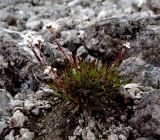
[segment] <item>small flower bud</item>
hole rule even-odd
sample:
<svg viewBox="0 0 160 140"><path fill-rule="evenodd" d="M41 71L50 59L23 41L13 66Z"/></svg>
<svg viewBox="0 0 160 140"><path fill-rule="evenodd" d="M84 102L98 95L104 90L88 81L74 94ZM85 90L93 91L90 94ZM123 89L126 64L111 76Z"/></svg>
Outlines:
<svg viewBox="0 0 160 140"><path fill-rule="evenodd" d="M60 27L58 23L54 22L50 22L43 27L44 31L46 29L54 29L55 33L56 32L60 30Z"/></svg>
<svg viewBox="0 0 160 140"><path fill-rule="evenodd" d="M57 68L53 68L53 71L56 72L57 72Z"/></svg>
<svg viewBox="0 0 160 140"><path fill-rule="evenodd" d="M122 45L125 47L129 49L130 49L130 42L126 42Z"/></svg>
<svg viewBox="0 0 160 140"><path fill-rule="evenodd" d="M44 74L49 74L50 73L49 69L45 69L44 72Z"/></svg>
<svg viewBox="0 0 160 140"><path fill-rule="evenodd" d="M47 68L50 72L52 68L53 67L49 66Z"/></svg>
<svg viewBox="0 0 160 140"><path fill-rule="evenodd" d="M40 48L44 45L45 45L44 39L40 36L38 36L34 38L32 44L32 46Z"/></svg>
<svg viewBox="0 0 160 140"><path fill-rule="evenodd" d="M52 66L46 66L48 67L44 70L44 74L49 74L50 73L52 68L50 67Z"/></svg>

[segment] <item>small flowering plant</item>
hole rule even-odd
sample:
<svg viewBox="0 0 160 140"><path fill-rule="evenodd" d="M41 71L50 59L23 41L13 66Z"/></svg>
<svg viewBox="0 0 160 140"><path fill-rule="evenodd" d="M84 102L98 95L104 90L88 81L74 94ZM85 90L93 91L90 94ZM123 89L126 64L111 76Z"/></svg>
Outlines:
<svg viewBox="0 0 160 140"><path fill-rule="evenodd" d="M73 105L72 107L78 106L81 109L85 108L89 108L92 110L103 110L104 105L106 101L107 100L111 100L115 98L119 92L120 87L122 83L121 79L119 77L117 72L110 67L106 66L98 67L96 61L91 62L87 62L84 60L80 60L79 63L79 68L72 67L68 67L62 71L63 75L60 75L61 85L62 86L60 86L56 84L50 85L56 90L59 95L63 97Z"/></svg>
<svg viewBox="0 0 160 140"><path fill-rule="evenodd" d="M70 56L64 51L59 42L55 37L55 33L53 29L48 29L53 35L54 42L56 43L58 47L60 52L63 54L65 59L67 60L68 64L63 70L57 70L57 69L47 65L45 62L43 54L40 49L39 50L39 55L36 54L36 51L34 51L34 45L37 48L41 48L37 45L39 45L39 40L37 44L31 45L33 44L32 42L30 47L31 47L40 64L41 65L42 65L44 70L44 74L46 74L50 76L53 80L53 82L48 83L50 87L54 89L57 93L53 94L69 102L71 108L77 107L81 110L88 108L91 112L95 110L99 110L103 111L103 107L104 109L107 101L114 101L120 94L119 90L122 84L124 84L126 81L120 78L117 70L116 70L124 55L126 51L130 46L131 45L127 42L123 45L118 55L113 64L109 66L105 65L100 65L100 61L98 60L93 60L92 62L86 61L87 60L81 58L81 59L76 56L76 53L71 56Z"/></svg>

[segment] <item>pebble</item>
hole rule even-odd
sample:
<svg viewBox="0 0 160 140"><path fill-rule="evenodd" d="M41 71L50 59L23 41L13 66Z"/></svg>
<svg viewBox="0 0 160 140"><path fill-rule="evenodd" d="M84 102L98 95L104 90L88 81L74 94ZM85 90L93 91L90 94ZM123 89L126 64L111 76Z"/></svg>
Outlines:
<svg viewBox="0 0 160 140"><path fill-rule="evenodd" d="M42 133L43 136L47 131L46 129L45 129L43 129L41 133Z"/></svg>
<svg viewBox="0 0 160 140"><path fill-rule="evenodd" d="M99 134L98 136L101 140L103 137L103 135Z"/></svg>
<svg viewBox="0 0 160 140"><path fill-rule="evenodd" d="M92 119L89 121L89 125L88 125L91 130L95 127L95 123L96 123L94 119Z"/></svg>
<svg viewBox="0 0 160 140"><path fill-rule="evenodd" d="M84 122L84 119L79 119L79 121L78 121L81 126Z"/></svg>
<svg viewBox="0 0 160 140"><path fill-rule="evenodd" d="M32 30L38 31L39 30L43 27L43 22L40 20L36 21L30 21L26 23L26 28Z"/></svg>
<svg viewBox="0 0 160 140"><path fill-rule="evenodd" d="M118 135L112 133L112 134L109 135L108 140L119 140Z"/></svg>
<svg viewBox="0 0 160 140"><path fill-rule="evenodd" d="M23 113L18 110L17 110L10 119L9 122L9 128L22 127L24 126L24 123L27 119L26 115L25 117Z"/></svg>
<svg viewBox="0 0 160 140"><path fill-rule="evenodd" d="M24 106L26 110L32 110L35 106L36 105L32 102L34 101L26 100L25 99Z"/></svg>
<svg viewBox="0 0 160 140"><path fill-rule="evenodd" d="M127 91L127 89L138 88L139 86L139 84L134 83L130 83L124 86L124 87Z"/></svg>
<svg viewBox="0 0 160 140"><path fill-rule="evenodd" d="M5 136L5 140L15 140L14 134L15 132L15 130L11 130L9 134Z"/></svg>
<svg viewBox="0 0 160 140"><path fill-rule="evenodd" d="M127 137L122 134L120 134L119 137L120 140L127 140Z"/></svg>
<svg viewBox="0 0 160 140"><path fill-rule="evenodd" d="M109 119L108 117L106 121L109 123L111 123L114 119L114 117L109 117Z"/></svg>
<svg viewBox="0 0 160 140"><path fill-rule="evenodd" d="M20 140L33 140L34 136L34 133L32 132L26 132L22 135L23 136L18 139Z"/></svg>
<svg viewBox="0 0 160 140"><path fill-rule="evenodd" d="M121 115L120 118L121 121L125 122L127 120L127 116L125 115Z"/></svg>
<svg viewBox="0 0 160 140"><path fill-rule="evenodd" d="M95 134L94 133L89 130L91 129L87 130L87 140L96 140Z"/></svg>
<svg viewBox="0 0 160 140"><path fill-rule="evenodd" d="M21 135L16 135L15 138L17 140L19 140L20 136Z"/></svg>
<svg viewBox="0 0 160 140"><path fill-rule="evenodd" d="M1 135L4 129L8 126L4 121L0 121L0 135Z"/></svg>
<svg viewBox="0 0 160 140"><path fill-rule="evenodd" d="M18 100L13 100L11 103L11 104L13 108L16 107L24 107L24 101Z"/></svg>
<svg viewBox="0 0 160 140"><path fill-rule="evenodd" d="M76 140L77 138L77 136L69 136L68 139L71 140Z"/></svg>
<svg viewBox="0 0 160 140"><path fill-rule="evenodd" d="M25 128L21 128L20 131L21 136L22 135L27 132L29 132L29 130Z"/></svg>
<svg viewBox="0 0 160 140"><path fill-rule="evenodd" d="M73 133L74 136L80 136L82 133L82 128L79 126L77 126Z"/></svg>
<svg viewBox="0 0 160 140"><path fill-rule="evenodd" d="M38 116L40 113L40 109L38 108L36 108L31 111L33 115L34 115Z"/></svg>

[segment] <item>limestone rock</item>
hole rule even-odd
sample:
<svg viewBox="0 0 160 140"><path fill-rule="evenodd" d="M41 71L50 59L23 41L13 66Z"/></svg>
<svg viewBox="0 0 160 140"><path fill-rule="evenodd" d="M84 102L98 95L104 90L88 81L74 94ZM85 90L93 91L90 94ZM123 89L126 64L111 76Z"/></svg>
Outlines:
<svg viewBox="0 0 160 140"><path fill-rule="evenodd" d="M18 110L17 110L10 119L9 122L9 127L12 128L19 127L23 127L24 125L24 123L27 119L26 115L25 117L23 113Z"/></svg>

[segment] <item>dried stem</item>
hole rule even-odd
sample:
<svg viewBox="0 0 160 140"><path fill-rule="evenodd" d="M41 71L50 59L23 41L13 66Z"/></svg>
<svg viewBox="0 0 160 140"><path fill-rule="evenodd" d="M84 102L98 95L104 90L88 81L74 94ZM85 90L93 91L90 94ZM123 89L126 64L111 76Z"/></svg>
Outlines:
<svg viewBox="0 0 160 140"><path fill-rule="evenodd" d="M63 50L61 45L59 41L58 40L55 35L55 31L53 29L49 29L49 30L52 34L54 42L57 44L58 48L62 53L66 59L70 61L70 59L67 55L65 51Z"/></svg>

